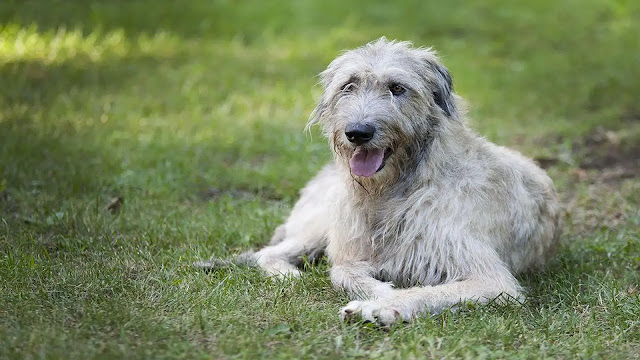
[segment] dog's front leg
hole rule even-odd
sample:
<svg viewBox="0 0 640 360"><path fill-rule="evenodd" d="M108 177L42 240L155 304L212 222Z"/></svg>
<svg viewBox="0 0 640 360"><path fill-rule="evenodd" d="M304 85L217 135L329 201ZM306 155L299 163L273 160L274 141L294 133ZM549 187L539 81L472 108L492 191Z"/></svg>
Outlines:
<svg viewBox="0 0 640 360"><path fill-rule="evenodd" d="M363 300L370 299L384 299L390 297L394 292L392 284L380 281L374 278L375 268L369 263L365 261L352 261L343 263L340 265L334 265L330 271L330 275L332 283L336 288L345 290L350 299L359 299Z"/></svg>
<svg viewBox="0 0 640 360"><path fill-rule="evenodd" d="M489 301L504 295L514 299L521 299L520 288L515 278L505 269L506 273L495 276L485 276L433 286L417 287L392 290L391 294L381 299L357 300L352 301L340 310L340 315L343 320L347 318L360 317L364 320L379 323L383 325L390 325L401 319L406 321L426 313L436 314L461 302L470 301L482 303Z"/></svg>

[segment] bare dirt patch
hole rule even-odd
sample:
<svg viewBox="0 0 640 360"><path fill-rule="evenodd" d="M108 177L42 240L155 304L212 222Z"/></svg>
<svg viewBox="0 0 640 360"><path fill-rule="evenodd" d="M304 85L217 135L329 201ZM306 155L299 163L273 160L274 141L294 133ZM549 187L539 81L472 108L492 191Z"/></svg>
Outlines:
<svg viewBox="0 0 640 360"><path fill-rule="evenodd" d="M203 201L215 201L224 196L229 196L236 199L245 199L249 200L257 198L261 198L265 200L279 201L284 198L280 195L267 189L252 189L244 187L237 187L224 189L211 187L200 191L198 197Z"/></svg>
<svg viewBox="0 0 640 360"><path fill-rule="evenodd" d="M590 232L597 228L618 226L626 222L628 218L636 213L640 202L640 141L623 140L619 132L599 128L592 134L582 139L575 141L572 150L572 156L577 166L568 170L568 182L566 190L562 195L568 216L568 222L572 227L571 231L575 234Z"/></svg>
<svg viewBox="0 0 640 360"><path fill-rule="evenodd" d="M610 173L616 174L622 178L636 177L640 168L640 142L630 143L623 143L617 132L603 129L597 129L595 133L583 140L582 143L578 143L574 151L577 157L581 157L580 167L584 169L595 169ZM609 179L615 175L609 174Z"/></svg>

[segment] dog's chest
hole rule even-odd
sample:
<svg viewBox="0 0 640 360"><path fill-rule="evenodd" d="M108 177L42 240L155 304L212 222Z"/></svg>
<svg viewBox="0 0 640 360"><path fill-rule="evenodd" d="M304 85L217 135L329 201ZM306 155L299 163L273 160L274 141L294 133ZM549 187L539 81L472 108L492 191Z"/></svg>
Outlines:
<svg viewBox="0 0 640 360"><path fill-rule="evenodd" d="M380 280L393 282L397 286L401 287L419 285L435 285L447 281L450 277L452 269L448 269L448 258L451 250L446 241L442 241L444 236L443 229L451 228L445 223L450 216L444 208L442 192L435 189L423 188L407 196L396 195L370 202L357 203L346 201L337 206L332 214L334 226L329 229L329 244L326 252L331 262L337 264L352 261L368 261L377 269L377 276Z"/></svg>
<svg viewBox="0 0 640 360"><path fill-rule="evenodd" d="M402 242L386 243L374 246L372 263L378 271L377 277L381 280L393 282L397 286L402 287L406 287L418 285L435 285L443 283L447 280L447 272L445 268L445 260L439 255L443 252L435 246L433 241L428 241L423 238L401 238Z"/></svg>
<svg viewBox="0 0 640 360"><path fill-rule="evenodd" d="M442 239L440 218L433 213L433 202L425 197L419 207L406 208L385 214L380 212L372 224L372 263L378 270L378 276L381 280L393 282L396 286L435 285L445 282L448 276L446 266L448 249Z"/></svg>

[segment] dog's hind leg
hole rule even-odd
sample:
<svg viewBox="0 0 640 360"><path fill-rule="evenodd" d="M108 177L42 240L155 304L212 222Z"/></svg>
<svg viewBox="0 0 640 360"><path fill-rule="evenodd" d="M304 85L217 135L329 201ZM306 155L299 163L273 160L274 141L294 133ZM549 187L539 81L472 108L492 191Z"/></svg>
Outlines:
<svg viewBox="0 0 640 360"><path fill-rule="evenodd" d="M275 229L273 234L269 243L269 245L275 245L279 243L285 239L286 235L286 224L281 224Z"/></svg>
<svg viewBox="0 0 640 360"><path fill-rule="evenodd" d="M255 252L249 251L224 260L216 259L194 264L196 266L210 271L216 268L229 265L259 266L266 274L280 277L297 276L301 273L297 267L307 258L312 261L324 252L329 224L329 189L336 184L335 175L335 166L331 164L326 166L323 170L302 189L300 198L285 223L277 227L269 245Z"/></svg>
<svg viewBox="0 0 640 360"><path fill-rule="evenodd" d="M296 277L300 275L300 271L298 267L306 257L312 260L317 257L322 253L322 246L319 242L313 241L303 241L306 239L294 238L287 238L277 244L266 247L253 254L257 265L268 275L280 277L292 276Z"/></svg>
<svg viewBox="0 0 640 360"><path fill-rule="evenodd" d="M269 246L258 251L253 255L258 266L268 274L281 277L290 275L298 276L300 272L297 267L305 257L311 260L318 257L325 250L327 239L329 212L327 193L327 187L334 183L332 177L331 164L318 174L301 192L301 196L286 222L277 228Z"/></svg>
<svg viewBox="0 0 640 360"><path fill-rule="evenodd" d="M306 258L311 261L315 260L323 253L325 240L324 235L316 232L307 232L302 234L290 231L286 237L272 245L269 245L255 252L251 250L225 259L213 259L195 263L194 266L204 269L206 271L211 271L216 269L235 265L239 266L260 267L266 274L279 277L293 276L298 277L301 271L297 268ZM281 229L286 223L280 226Z"/></svg>
<svg viewBox="0 0 640 360"><path fill-rule="evenodd" d="M298 267L303 261L306 258L312 261L321 255L324 248L321 239L320 241L311 239L289 237L282 240L274 245L270 245L263 248L256 252L252 251L248 251L225 259L213 259L195 263L194 266L204 269L206 271L212 271L216 269L235 265L239 266L260 267L266 274L279 277L283 277L292 276L296 277L300 275L300 271Z"/></svg>
<svg viewBox="0 0 640 360"><path fill-rule="evenodd" d="M269 246L258 251L253 255L258 266L268 274L281 277L290 275L297 276L301 273L297 268L305 257L312 260L322 254L327 244L327 235L330 224L329 220L330 190L337 182L335 178L337 176L334 164L328 164L301 190L301 197L295 205L289 217L285 223L277 228Z"/></svg>

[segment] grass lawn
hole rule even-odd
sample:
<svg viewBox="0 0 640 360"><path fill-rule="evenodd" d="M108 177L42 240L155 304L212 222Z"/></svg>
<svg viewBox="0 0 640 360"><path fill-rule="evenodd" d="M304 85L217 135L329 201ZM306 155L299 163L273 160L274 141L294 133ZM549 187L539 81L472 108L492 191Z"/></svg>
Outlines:
<svg viewBox="0 0 640 360"><path fill-rule="evenodd" d="M498 1L300 1L8 0L0 1L0 358L522 358L640 358L640 2L629 0ZM235 268L204 275L188 265L199 259L227 255L263 245L294 203L298 189L332 156L318 131L306 136L302 128L319 94L315 76L343 49L355 47L383 35L437 48L453 74L456 91L469 101L473 127L493 141L521 150L547 167L567 208L561 252L545 272L519 276L530 292L524 305L492 305L429 317L383 329L364 323L341 324L336 312L348 299L329 284L326 261L309 268L301 280L280 282L263 277L254 269Z"/></svg>

